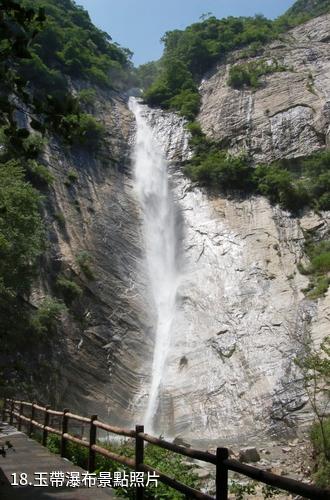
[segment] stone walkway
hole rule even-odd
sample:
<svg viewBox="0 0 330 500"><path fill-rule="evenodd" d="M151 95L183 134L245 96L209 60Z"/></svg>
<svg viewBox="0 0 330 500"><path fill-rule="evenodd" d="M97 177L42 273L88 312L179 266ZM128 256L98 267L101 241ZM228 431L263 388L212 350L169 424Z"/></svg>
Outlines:
<svg viewBox="0 0 330 500"><path fill-rule="evenodd" d="M89 488L52 487L48 486L38 487L33 485L38 484L38 476L34 473L46 473L43 478L49 478L49 474L55 471L59 471L65 474L73 472L79 473L80 479L86 471L74 465L69 461L53 454L41 445L7 424L4 423L0 425L0 448L7 440L13 445L13 449L7 451L6 457L0 456L0 496L1 500L47 500L55 499L72 500L85 500L89 499L98 500L105 500L115 498L115 494L108 488L93 487ZM17 473L18 481L21 473L27 474L28 486L12 486L13 478L12 473Z"/></svg>

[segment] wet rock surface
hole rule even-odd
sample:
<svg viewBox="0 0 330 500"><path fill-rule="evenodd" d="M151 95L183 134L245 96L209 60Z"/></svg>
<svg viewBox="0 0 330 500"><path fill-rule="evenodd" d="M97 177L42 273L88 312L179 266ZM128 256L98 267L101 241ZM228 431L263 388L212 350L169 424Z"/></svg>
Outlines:
<svg viewBox="0 0 330 500"><path fill-rule="evenodd" d="M308 213L301 219L294 218L260 196L241 199L216 197L195 186L185 178L174 159L172 138L164 133L171 122L171 114L160 113L158 125L154 129L165 152L169 151L171 183L182 225L182 276L178 295L172 347L163 380L159 413L159 429L170 435L179 435L200 444L213 441L254 445L256 441L276 439L280 436L294 436L297 426L310 422L311 414L300 371L294 361L303 352L306 341L323 321L323 336L330 320L323 318L322 307L327 308L328 298L315 303L306 299L301 290L307 286L308 279L297 271L297 264L303 255L304 234L302 228L311 225L328 226L327 216ZM156 122L156 110L152 110L151 121ZM183 128L178 128L177 133L186 133ZM184 143L176 137L175 143Z"/></svg>

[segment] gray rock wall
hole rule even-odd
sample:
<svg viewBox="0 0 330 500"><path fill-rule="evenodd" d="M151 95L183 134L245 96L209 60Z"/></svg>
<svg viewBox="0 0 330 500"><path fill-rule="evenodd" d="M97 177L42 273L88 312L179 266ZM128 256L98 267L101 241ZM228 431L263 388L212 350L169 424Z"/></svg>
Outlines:
<svg viewBox="0 0 330 500"><path fill-rule="evenodd" d="M169 434L206 440L253 441L287 432L297 423L307 423L310 416L300 374L293 360L310 334L318 345L329 328L330 295L314 304L306 299L301 291L309 280L297 272L296 265L302 255L303 228L328 224L325 217L308 214L301 220L292 218L259 196L244 200L216 198L190 184L176 164L189 157L188 138L181 117L151 109L148 118L170 163L170 177L182 231L182 280L179 294L174 338L163 382L159 428ZM65 317L51 360L58 376L42 388L44 399L86 414L96 413L110 421L126 425L142 421L150 379L153 344L154 309L150 298L144 260L144 244L141 231L141 218L130 167L130 147L134 134L134 124L124 101L113 95L99 97L97 113L104 121L108 133L107 144L97 161L89 151L78 150L68 153L53 140L48 147L48 161L56 180L45 213L49 230L49 247L44 257L43 272L33 297L36 305L52 289L56 271L74 272L84 289L79 322L70 316ZM227 86L228 66L222 66L201 84L202 106L199 119L205 132L214 139L226 141L233 152L248 148L257 162L302 155L323 147L329 138L329 26L330 16L324 16L294 30L280 42L273 43L265 50L269 58L276 58L291 69L265 77L263 86L255 92L233 90ZM77 266L76 255L83 250L90 252L95 280L87 280ZM78 181L69 188L65 183L70 167L77 171ZM61 226L59 214L64 214L65 225Z"/></svg>
<svg viewBox="0 0 330 500"><path fill-rule="evenodd" d="M292 30L279 41L274 42L265 47L264 54L255 58L241 59L241 52L234 53L228 63L220 65L214 70L213 75L205 79L200 86L202 101L201 111L198 118L204 131L209 137L224 142L231 152L249 151L257 162L268 162L281 158L288 158L306 155L329 144L330 132L330 15L326 15L310 21ZM287 70L267 75L261 78L261 86L256 90L235 90L228 85L229 69L232 64L251 62L263 58L271 63L276 61Z"/></svg>
<svg viewBox="0 0 330 500"><path fill-rule="evenodd" d="M61 407L67 406L84 414L97 413L100 417L126 425L130 416L130 401L139 388L144 375L142 371L142 358L146 371L151 357L148 336L152 319L144 282L143 243L140 231L140 216L136 202L133 183L130 172L130 149L129 142L134 125L125 101L118 96L99 94L96 112L107 128L106 146L96 155L84 148L69 150L52 139L47 148L46 160L55 179L45 211L49 242L47 251L44 255L39 285L34 291L33 300L37 306L45 296L53 294L57 275L72 276L85 292L74 309L78 319L71 313L64 317L50 362L56 375L48 384L41 384L41 394L43 399ZM76 255L86 250L91 258L91 268L96 279L88 280L79 267ZM77 180L68 185L68 172L71 168L77 173Z"/></svg>
<svg viewBox="0 0 330 500"><path fill-rule="evenodd" d="M272 206L263 197L252 197L245 200L225 199L220 196L213 196L191 184L184 176L176 163L175 146L186 142L178 136L187 135L181 122L174 132L172 115L152 110L150 114L150 123L171 164L170 171L172 187L183 222L182 274L172 344L162 385L161 408L159 414L159 430L170 435L181 435L189 440L198 439L205 441L252 442L274 439L294 431L298 424L310 422L311 414L302 382L302 375L293 360L300 355L313 332L319 332L319 338L325 335L329 325L329 295L315 303L306 299L302 291L309 280L297 271L297 264L303 256L304 230L319 226L324 231L328 230L328 221L325 216L305 215L302 219L292 218L290 214ZM171 134L165 132L171 127Z"/></svg>

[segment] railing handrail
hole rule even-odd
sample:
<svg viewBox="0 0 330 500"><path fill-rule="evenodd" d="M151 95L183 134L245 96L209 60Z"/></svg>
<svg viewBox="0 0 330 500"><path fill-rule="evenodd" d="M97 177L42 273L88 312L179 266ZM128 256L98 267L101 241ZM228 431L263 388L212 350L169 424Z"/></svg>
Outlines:
<svg viewBox="0 0 330 500"><path fill-rule="evenodd" d="M117 427L105 423L98 420L96 414L89 418L74 414L68 410L58 411L34 403L6 398L4 402L3 421L8 414L12 425L15 416L20 430L22 421L29 425L28 435L32 433L33 426L43 430L43 444L46 444L48 433L53 433L61 437L61 455L65 456L66 445L67 441L89 448L89 471L93 472L95 468L95 452L136 470L147 472L152 472L158 475L161 482L193 498L210 500L214 498L192 488L143 463L143 441L151 444L178 454L209 463L216 466L216 500L226 500L228 496L228 471L234 471L265 484L314 500L330 500L330 490L321 488L286 477L280 476L240 462L236 460L228 458L228 448L218 448L215 454L175 444L150 435L144 432L143 426L136 426L135 430ZM96 444L96 429L101 429L111 433L135 439L136 445L136 460L116 454ZM68 431L68 422L69 418L90 426L90 441L84 440L72 435ZM56 429L49 425L49 415L62 416L62 430ZM44 412L44 423L42 424L36 420L35 411ZM137 500L143 499L143 488L137 488ZM30 416L24 415L24 407L28 407L32 410ZM18 412L16 405L20 405ZM8 403L11 408L6 408Z"/></svg>

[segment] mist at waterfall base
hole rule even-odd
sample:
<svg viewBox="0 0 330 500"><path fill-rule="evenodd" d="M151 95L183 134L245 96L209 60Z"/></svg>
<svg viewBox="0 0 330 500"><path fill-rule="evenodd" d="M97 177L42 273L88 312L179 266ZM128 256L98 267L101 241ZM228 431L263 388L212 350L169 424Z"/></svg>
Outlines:
<svg viewBox="0 0 330 500"><path fill-rule="evenodd" d="M154 137L151 129L143 115L143 106L132 96L129 101L129 106L136 119L136 140L133 155L134 171L137 193L143 216L143 224L146 260L151 290L157 316L154 335L154 349L151 378L148 401L145 417L145 427L148 432L153 432L159 404L163 377L165 373L166 361L171 342L172 324L174 319L176 307L176 296L180 278L176 263L176 252L175 209L169 188L167 162L162 153L160 146Z"/></svg>

